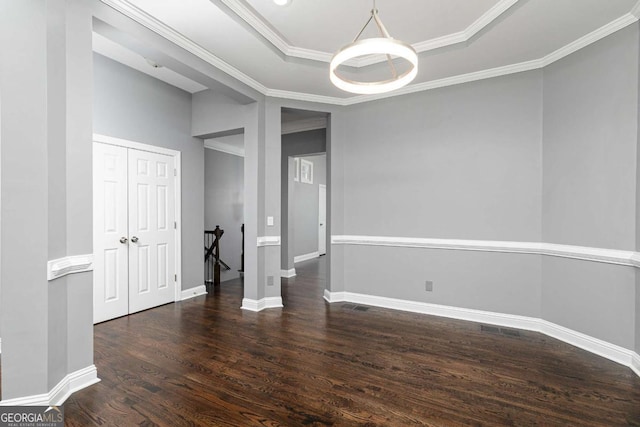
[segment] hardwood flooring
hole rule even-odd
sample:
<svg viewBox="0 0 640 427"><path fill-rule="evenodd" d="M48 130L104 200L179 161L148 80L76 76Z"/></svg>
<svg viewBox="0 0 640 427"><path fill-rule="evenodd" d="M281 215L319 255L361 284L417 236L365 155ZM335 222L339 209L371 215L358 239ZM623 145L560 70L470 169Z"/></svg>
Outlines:
<svg viewBox="0 0 640 427"><path fill-rule="evenodd" d="M267 426L380 425L389 426L432 425L597 426L640 425L640 379L627 368L538 333L483 328L474 323L349 304L326 304L323 299L323 259L297 264L298 277L283 281L284 308L255 313L240 310L242 291L241 281L225 282L208 295L103 323L95 326L95 362L101 382L71 396L65 404L66 426Z"/></svg>

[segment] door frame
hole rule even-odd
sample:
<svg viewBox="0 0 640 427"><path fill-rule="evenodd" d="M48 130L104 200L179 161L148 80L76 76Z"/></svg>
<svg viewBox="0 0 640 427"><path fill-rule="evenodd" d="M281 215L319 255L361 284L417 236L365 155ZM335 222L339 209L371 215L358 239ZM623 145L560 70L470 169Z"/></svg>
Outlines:
<svg viewBox="0 0 640 427"><path fill-rule="evenodd" d="M170 156L174 158L175 176L174 174L175 184L175 219L176 223L175 234L175 265L176 277L175 296L174 301L177 302L181 300L182 284L181 242L182 229L181 212L181 152L179 151L128 140L93 133L93 142L94 142L134 149Z"/></svg>

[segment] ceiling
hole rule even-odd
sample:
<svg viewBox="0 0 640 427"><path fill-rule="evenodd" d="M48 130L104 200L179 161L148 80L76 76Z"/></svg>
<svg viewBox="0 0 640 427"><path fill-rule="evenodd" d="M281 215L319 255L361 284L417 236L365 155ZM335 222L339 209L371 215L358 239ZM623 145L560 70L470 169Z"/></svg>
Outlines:
<svg viewBox="0 0 640 427"><path fill-rule="evenodd" d="M266 95L344 105L369 100L371 96L354 95L335 88L328 79L329 61L336 50L353 40L370 15L373 0L294 0L289 6L277 6L270 0L101 0L185 49L198 54L210 63L223 64L226 72ZM540 68L637 21L640 14L640 3L635 0L376 0L380 16L392 37L411 43L419 54L419 73L413 83L391 95L422 90L500 75ZM386 72L385 58L371 56L350 62L345 74L367 80ZM98 52L129 65L132 56L105 40L100 40L93 46ZM192 92L201 88L177 77L155 76ZM364 36L374 36L375 26L370 25Z"/></svg>

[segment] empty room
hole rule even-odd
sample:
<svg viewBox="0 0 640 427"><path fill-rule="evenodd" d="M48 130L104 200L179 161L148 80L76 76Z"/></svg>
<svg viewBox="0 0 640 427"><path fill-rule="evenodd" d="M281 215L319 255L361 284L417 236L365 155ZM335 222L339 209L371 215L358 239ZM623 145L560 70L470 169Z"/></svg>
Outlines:
<svg viewBox="0 0 640 427"><path fill-rule="evenodd" d="M640 425L640 1L631 0L1 0L0 19L0 424L35 417L68 426L456 425Z"/></svg>

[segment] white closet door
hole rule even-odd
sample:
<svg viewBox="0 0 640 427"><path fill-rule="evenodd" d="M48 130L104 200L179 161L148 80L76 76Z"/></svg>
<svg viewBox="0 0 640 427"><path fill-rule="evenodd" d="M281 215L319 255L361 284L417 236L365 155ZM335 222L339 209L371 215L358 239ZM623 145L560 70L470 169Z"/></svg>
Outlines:
<svg viewBox="0 0 640 427"><path fill-rule="evenodd" d="M129 169L129 312L132 313L175 301L175 239L174 224L175 218L174 157L130 149L128 157Z"/></svg>
<svg viewBox="0 0 640 427"><path fill-rule="evenodd" d="M128 241L127 206L127 149L120 147L98 143L93 143L93 182L94 196L93 200L94 222L93 232L94 252L94 323L100 322L128 314Z"/></svg>

